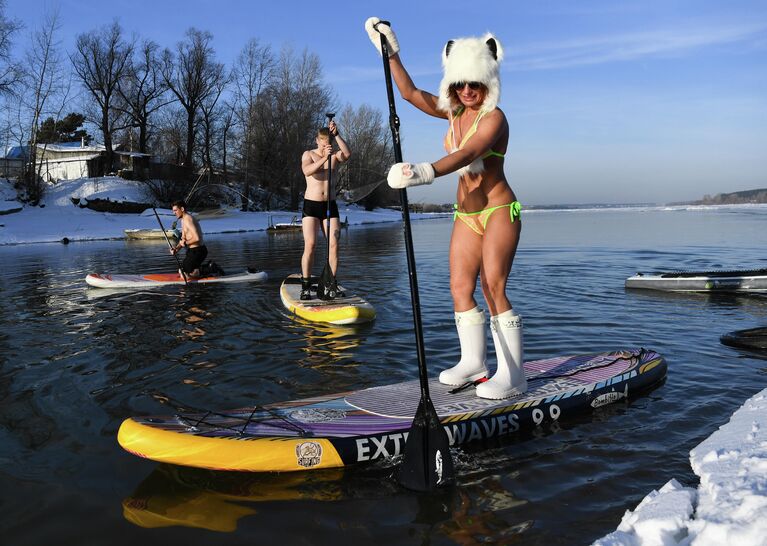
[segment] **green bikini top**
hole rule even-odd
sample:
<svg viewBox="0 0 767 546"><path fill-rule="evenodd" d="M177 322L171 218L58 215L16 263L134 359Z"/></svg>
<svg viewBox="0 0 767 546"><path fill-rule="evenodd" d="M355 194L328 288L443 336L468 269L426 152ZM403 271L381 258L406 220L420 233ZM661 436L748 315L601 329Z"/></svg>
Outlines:
<svg viewBox="0 0 767 546"><path fill-rule="evenodd" d="M475 119L472 125L462 139L459 145L456 146L454 129L453 128L455 120L459 118L465 111L463 107L460 107L455 115L456 116L450 115L450 124L448 132L445 137L444 145L446 150L451 153L459 149L462 149L466 142L476 133L479 121L488 111L482 109ZM503 158L506 156L502 153L491 150L482 155L482 159L490 157L496 157Z"/></svg>

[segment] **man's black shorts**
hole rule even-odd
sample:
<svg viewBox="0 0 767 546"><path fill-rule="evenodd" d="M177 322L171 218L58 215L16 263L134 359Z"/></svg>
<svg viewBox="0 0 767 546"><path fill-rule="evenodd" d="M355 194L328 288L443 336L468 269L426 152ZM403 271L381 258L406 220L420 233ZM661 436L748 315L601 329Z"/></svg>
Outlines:
<svg viewBox="0 0 767 546"><path fill-rule="evenodd" d="M207 257L208 251L205 245L201 245L200 247L188 248L182 264L183 271L188 274L193 272L195 269L199 269L206 257Z"/></svg>
<svg viewBox="0 0 767 546"><path fill-rule="evenodd" d="M322 220L327 219L327 201L316 201L305 199L304 201L302 217L313 217ZM340 218L336 201L332 200L330 203L330 218Z"/></svg>

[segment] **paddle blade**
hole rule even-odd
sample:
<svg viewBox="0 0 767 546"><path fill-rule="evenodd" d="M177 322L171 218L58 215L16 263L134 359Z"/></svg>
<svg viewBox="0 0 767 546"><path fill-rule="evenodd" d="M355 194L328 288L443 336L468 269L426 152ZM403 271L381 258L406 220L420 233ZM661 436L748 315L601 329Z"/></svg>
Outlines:
<svg viewBox="0 0 767 546"><path fill-rule="evenodd" d="M331 271L330 265L326 264L318 280L317 291L317 298L323 300L328 300L335 299L338 294L338 290L336 280Z"/></svg>
<svg viewBox="0 0 767 546"><path fill-rule="evenodd" d="M398 471L397 478L400 484L409 489L417 491L431 491L436 488L451 485L454 481L454 467L449 448L449 440L430 398L422 396L417 410L404 448L404 459Z"/></svg>

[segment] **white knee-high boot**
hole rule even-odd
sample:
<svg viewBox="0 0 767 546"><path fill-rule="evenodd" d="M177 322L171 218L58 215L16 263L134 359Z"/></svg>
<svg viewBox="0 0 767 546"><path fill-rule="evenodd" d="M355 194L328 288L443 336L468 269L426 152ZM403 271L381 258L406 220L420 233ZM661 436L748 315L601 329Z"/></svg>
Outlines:
<svg viewBox="0 0 767 546"><path fill-rule="evenodd" d="M451 385L462 385L466 383L486 376L488 371L486 365L486 351L487 341L484 312L477 307L468 311L455 313L455 321L460 343L461 353L461 359L457 365L441 372L439 378L440 383Z"/></svg>
<svg viewBox="0 0 767 546"><path fill-rule="evenodd" d="M523 347L522 318L511 309L491 318L491 329L497 357L497 370L491 379L477 386L476 392L479 397L493 399L503 399L523 393L527 390L527 382L523 366Z"/></svg>

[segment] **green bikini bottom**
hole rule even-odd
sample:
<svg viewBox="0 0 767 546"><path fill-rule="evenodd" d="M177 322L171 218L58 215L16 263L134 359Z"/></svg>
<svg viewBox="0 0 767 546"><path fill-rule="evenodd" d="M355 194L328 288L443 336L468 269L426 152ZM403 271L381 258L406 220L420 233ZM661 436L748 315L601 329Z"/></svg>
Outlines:
<svg viewBox="0 0 767 546"><path fill-rule="evenodd" d="M517 201L514 202L492 207L475 212L462 212L458 211L458 205L454 203L454 216L453 220L460 219L466 226L479 235L483 237L488 220L492 213L499 209L509 207L510 218L512 223L521 215L521 204Z"/></svg>

